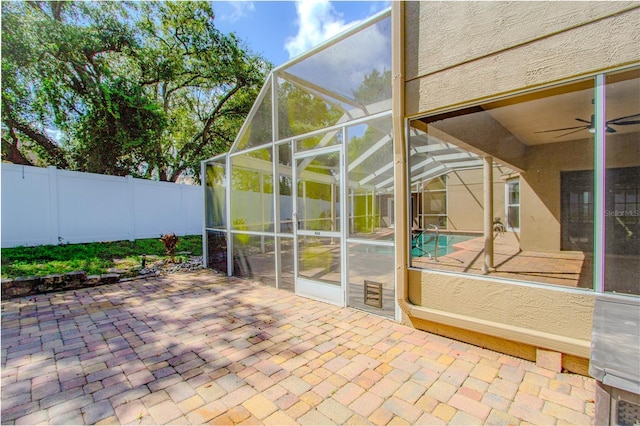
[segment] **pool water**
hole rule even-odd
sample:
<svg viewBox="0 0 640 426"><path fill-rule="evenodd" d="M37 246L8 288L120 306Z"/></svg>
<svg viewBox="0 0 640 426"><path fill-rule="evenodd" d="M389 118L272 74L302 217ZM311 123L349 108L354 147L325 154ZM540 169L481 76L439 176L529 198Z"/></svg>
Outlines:
<svg viewBox="0 0 640 426"><path fill-rule="evenodd" d="M412 241L412 257L422 257L435 256L435 250L436 242L434 233L423 233ZM458 243L470 240L478 236L464 235L438 235L438 256L443 256L452 252L455 250L453 246Z"/></svg>

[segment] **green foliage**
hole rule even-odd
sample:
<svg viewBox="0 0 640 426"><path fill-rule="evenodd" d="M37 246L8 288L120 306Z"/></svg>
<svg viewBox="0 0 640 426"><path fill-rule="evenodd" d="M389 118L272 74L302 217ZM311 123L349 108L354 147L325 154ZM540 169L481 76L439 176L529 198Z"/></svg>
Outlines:
<svg viewBox="0 0 640 426"><path fill-rule="evenodd" d="M270 65L262 58L249 52L233 34L224 34L215 28L211 2L99 2L95 1L43 2L2 2L2 159L25 164L50 164L83 171L143 177L174 181L183 173L199 178L199 160L227 151L255 99ZM61 141L53 140L46 129L59 129L65 133Z"/></svg>
<svg viewBox="0 0 640 426"><path fill-rule="evenodd" d="M390 100L392 97L392 91L391 74L390 70L384 70L382 73L375 69L370 74L365 75L363 83L354 91L353 95L354 99L363 104L366 105L385 100Z"/></svg>
<svg viewBox="0 0 640 426"><path fill-rule="evenodd" d="M99 274L104 273L110 268L114 267L113 259L131 259L139 263L141 254L153 255L161 257L165 256L165 249L163 244L158 238L132 241L123 241L103 243L72 244L68 245L6 248L2 250L2 278L10 277L51 274L68 272L76 270L83 270L90 274ZM202 255L202 236L181 236L176 248L176 252L187 251L196 256Z"/></svg>
<svg viewBox="0 0 640 426"><path fill-rule="evenodd" d="M290 83L286 82L280 86L279 100L280 98L279 111L280 120L279 125L281 137L286 137L303 134L312 131L333 125L344 114L340 109L327 103L320 97L312 94Z"/></svg>
<svg viewBox="0 0 640 426"><path fill-rule="evenodd" d="M151 100L143 95L140 87L129 87L120 80L110 85L101 85L101 94L104 98L103 102L93 104L87 113L79 120L74 139L73 159L78 168L104 174L117 175L135 174L139 164L162 163L162 156L158 151L156 143L166 126L165 113Z"/></svg>
<svg viewBox="0 0 640 426"><path fill-rule="evenodd" d="M233 190L256 192L266 194L273 194L273 181L271 169L271 159L270 152L266 150L257 150L242 155L233 159L237 161L232 169L231 184ZM258 164L262 165L259 170L254 170L243 166L245 162L249 162L252 157L258 160L253 163L247 165Z"/></svg>
<svg viewBox="0 0 640 426"><path fill-rule="evenodd" d="M83 270L89 275L96 275L105 273L110 268L114 267L114 263L107 260L96 258L85 258L87 259L77 260L37 262L30 262L20 261L12 263L2 267L2 277L35 276L40 276Z"/></svg>

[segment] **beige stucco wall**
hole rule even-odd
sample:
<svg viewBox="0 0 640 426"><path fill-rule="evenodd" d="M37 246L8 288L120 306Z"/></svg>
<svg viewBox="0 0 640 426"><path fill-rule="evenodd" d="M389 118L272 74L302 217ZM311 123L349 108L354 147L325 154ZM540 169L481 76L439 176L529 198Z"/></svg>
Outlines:
<svg viewBox="0 0 640 426"><path fill-rule="evenodd" d="M593 170L594 159L593 152L593 141L587 139L558 144L550 144L533 147L530 151L530 166L527 172L522 174L521 183L521 246L523 250L538 251L559 251L561 243L561 171Z"/></svg>
<svg viewBox="0 0 640 426"><path fill-rule="evenodd" d="M483 200L484 186L482 169L455 171L448 174L447 182L448 230L483 232ZM493 187L494 195L494 217L500 217L504 225L505 222L505 207L504 203L505 187L505 182L502 178L498 168L494 168L494 183Z"/></svg>
<svg viewBox="0 0 640 426"><path fill-rule="evenodd" d="M522 328L530 328L541 332L568 336L577 339L590 340L592 331L591 312L594 303L591 291L569 291L554 287L534 286L497 282L485 278L437 273L415 275L420 279L423 296L421 302L423 307L481 319ZM455 297L455 303L451 303L451 296Z"/></svg>
<svg viewBox="0 0 640 426"><path fill-rule="evenodd" d="M521 174L521 249L533 251L559 251L561 243L561 172L566 171L593 170L594 158L593 140L588 139L564 143L535 146L529 152L530 167L527 172ZM611 149L607 152L607 167L612 168L637 166L640 156L640 150L636 133L609 135Z"/></svg>
<svg viewBox="0 0 640 426"><path fill-rule="evenodd" d="M457 275L431 271L421 271L411 270L409 274L410 284L409 298L412 303L421 307L416 310L417 316L423 319L446 323L461 328L535 346L544 347L577 356L588 357L592 328L592 315L594 303L593 293L589 291L575 290L569 291L555 287L536 286L495 281L482 277ZM420 308L424 308L424 315L419 312Z"/></svg>
<svg viewBox="0 0 640 426"><path fill-rule="evenodd" d="M407 116L438 110L571 78L640 61L640 32L637 27L640 20L640 5L636 2L407 2L405 8L405 110Z"/></svg>
<svg viewBox="0 0 640 426"><path fill-rule="evenodd" d="M640 3L632 2L406 2L404 12L405 117L410 117L450 109L627 65L640 63ZM494 280L484 277L465 276L424 270L408 270L409 317L417 324L433 322L581 357L588 358L592 326L593 292ZM592 169L592 150L585 141L558 147L540 147L533 150L528 170L521 180L522 206L521 227L546 231L530 233L523 246L558 249L560 238L560 171ZM625 159L612 160L621 165Z"/></svg>

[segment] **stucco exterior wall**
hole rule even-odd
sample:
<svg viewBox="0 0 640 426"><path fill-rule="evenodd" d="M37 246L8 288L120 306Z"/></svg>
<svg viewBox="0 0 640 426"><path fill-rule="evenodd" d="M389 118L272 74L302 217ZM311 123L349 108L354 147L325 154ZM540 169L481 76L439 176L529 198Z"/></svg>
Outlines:
<svg viewBox="0 0 640 426"><path fill-rule="evenodd" d="M640 56L640 33L637 28L640 17L640 5L635 2L407 2L405 9L405 109L407 117L516 91L637 62Z"/></svg>
<svg viewBox="0 0 640 426"><path fill-rule="evenodd" d="M482 319L552 334L556 334L589 341L591 337L592 326L591 319L591 311L593 307L593 298L589 291L574 291L570 292L552 287L522 285L511 283L507 285L482 278L440 274L437 280L422 274L420 278L423 292L428 291L428 297L423 297L421 302L424 307ZM456 303L451 303L452 294Z"/></svg>
<svg viewBox="0 0 640 426"><path fill-rule="evenodd" d="M559 144L534 146L530 151L530 166L527 172L521 174L521 246L522 250L539 251L558 251L561 247L561 172L568 171L593 170L594 156L593 140L586 139ZM640 155L640 147L635 139L635 133L610 136L612 142L611 147L607 154L607 167L612 168L637 166Z"/></svg>
<svg viewBox="0 0 640 426"><path fill-rule="evenodd" d="M498 337L510 341L520 342L536 347L543 347L576 356L588 358L592 327L592 317L594 302L593 292L583 290L568 290L550 286L530 285L494 281L485 277L457 275L431 271L420 271L410 270L409 300L424 311L416 310L416 317L423 320L439 322L474 332Z"/></svg>
<svg viewBox="0 0 640 426"><path fill-rule="evenodd" d="M593 152L593 141L587 139L559 144L542 145L534 147L530 150L530 167L527 172L523 173L521 179L521 246L523 250L538 251L559 251L561 244L561 171L593 170L594 159Z"/></svg>
<svg viewBox="0 0 640 426"><path fill-rule="evenodd" d="M448 175L447 186L448 230L483 232L483 197L484 189L482 169L454 171ZM505 183L501 178L498 170L494 168L494 217L500 217L504 225L505 221L505 210L504 205Z"/></svg>

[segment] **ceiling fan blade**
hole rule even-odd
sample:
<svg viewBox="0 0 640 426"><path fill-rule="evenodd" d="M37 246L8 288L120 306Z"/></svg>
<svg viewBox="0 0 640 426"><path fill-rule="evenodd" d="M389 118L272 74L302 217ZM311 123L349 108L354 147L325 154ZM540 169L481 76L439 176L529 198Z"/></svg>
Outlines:
<svg viewBox="0 0 640 426"><path fill-rule="evenodd" d="M586 123L590 125L592 124L591 121L589 121L582 119L578 118L576 118L574 119L580 122Z"/></svg>
<svg viewBox="0 0 640 426"><path fill-rule="evenodd" d="M623 116L625 117L620 117L607 121L608 124L617 124L614 122L620 121L618 120L623 120L636 117L640 117L640 114L633 114L635 115Z"/></svg>
<svg viewBox="0 0 640 426"><path fill-rule="evenodd" d="M585 129L589 126L573 126L575 127L564 128L554 129L542 131L532 132L535 133L543 133L559 131L571 130L578 129Z"/></svg>
<svg viewBox="0 0 640 426"><path fill-rule="evenodd" d="M561 137L569 135L575 133L579 132L579 131L587 129L587 127L582 125L580 129L557 136L554 138L561 138Z"/></svg>
<svg viewBox="0 0 640 426"><path fill-rule="evenodd" d="M609 133L614 133L618 131L616 130L615 129L608 126L606 128L606 132Z"/></svg>
<svg viewBox="0 0 640 426"><path fill-rule="evenodd" d="M627 125L640 124L640 120L630 120L632 121L614 122L609 122L606 124L611 125Z"/></svg>

